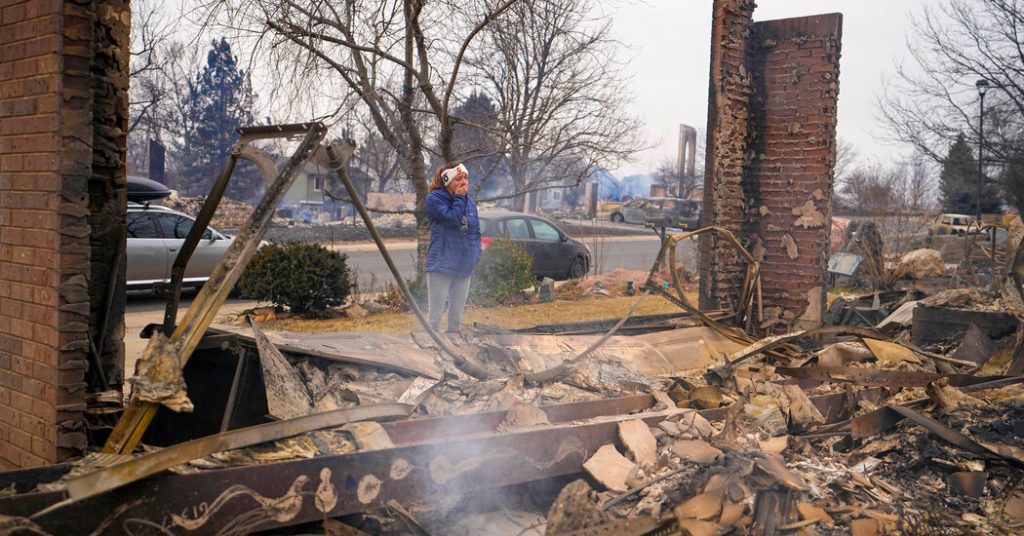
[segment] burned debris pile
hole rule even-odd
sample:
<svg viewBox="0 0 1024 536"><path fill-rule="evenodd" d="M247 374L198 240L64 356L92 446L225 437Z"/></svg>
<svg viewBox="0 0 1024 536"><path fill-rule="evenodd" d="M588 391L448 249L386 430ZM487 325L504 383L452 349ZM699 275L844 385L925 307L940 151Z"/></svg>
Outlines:
<svg viewBox="0 0 1024 536"><path fill-rule="evenodd" d="M835 325L756 338L724 321L736 313L685 312L673 318L632 318L624 334L614 333L626 322L550 326L514 332L481 326L443 342L488 371L487 380L468 376L423 332L404 337L363 334L299 334L238 327L235 333L214 333L257 371L258 387L242 405L266 405L259 419L226 414L222 433L161 447L147 445L133 455L95 454L61 468L1 481L6 529L59 533L73 511L100 533L136 520L166 517L169 529L238 534L292 525L329 533L454 534L500 533L521 534L768 534L1017 533L1024 525L1024 331L1021 327L1020 286L1010 277L999 294L973 287L926 294L916 291L889 292L851 300L849 312L828 316ZM204 513L180 514L200 502L210 505ZM562 366L554 377L536 375Z"/></svg>
<svg viewBox="0 0 1024 536"><path fill-rule="evenodd" d="M265 330L254 322L225 331L209 330L214 315L268 229L276 202L305 159L321 159L354 192L343 163L355 150L352 142L321 143L327 131L320 123L246 129L241 144L273 133L304 139L242 228L241 233L177 327L175 298L141 359L128 407L114 408L121 393L94 397L89 455L68 463L0 474L0 534L248 534L252 533L403 534L768 534L1019 533L1024 525L1024 293L1024 247L1006 254L1007 266L970 286L930 280L922 269L910 290L873 293L835 303L822 326L795 328L803 316L763 303L761 260L727 229L711 226L665 238L630 312L623 319L513 331L477 326L453 337L431 331L416 305L412 309L426 330L403 336L349 333L293 333ZM677 242L711 234L746 266L735 271L730 308L706 312L691 304L683 287L688 272L677 265ZM357 195L349 195L410 305L415 303ZM655 294L682 309L673 317L632 318L640 303ZM205 226L219 200L215 195L201 211ZM888 272L885 258L875 267Z"/></svg>

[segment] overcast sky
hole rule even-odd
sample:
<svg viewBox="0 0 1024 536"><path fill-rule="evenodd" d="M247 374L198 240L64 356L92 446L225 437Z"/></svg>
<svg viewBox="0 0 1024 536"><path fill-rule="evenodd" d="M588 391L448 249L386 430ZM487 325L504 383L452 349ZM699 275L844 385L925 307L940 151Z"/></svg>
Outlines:
<svg viewBox="0 0 1024 536"><path fill-rule="evenodd" d="M707 120L707 99L710 53L711 0L641 0L635 4L615 9L614 22L618 37L631 48L630 68L633 72L634 110L645 122L645 134L655 148L639 155L637 161L612 171L619 176L652 171L666 158L675 159L679 122L703 128ZM894 60L906 56L906 38L911 29L910 12L918 12L927 0L760 0L754 14L755 21L838 12L843 13L843 27L840 82L838 135L856 147L861 156L885 161L907 151L876 139L882 130L875 111L876 96L881 93L883 76L892 76Z"/></svg>
<svg viewBox="0 0 1024 536"><path fill-rule="evenodd" d="M629 49L622 53L627 59L634 100L633 110L645 123L643 135L654 148L639 154L634 161L611 171L619 177L652 171L667 159L675 161L679 123L685 123L703 129L706 123L712 0L613 0L614 7L605 8L612 18L616 35ZM854 146L862 159L873 159L885 162L907 153L907 148L877 139L885 132L877 117L875 101L881 92L883 77L893 75L895 61L906 57L906 40L911 30L911 13L919 13L929 0L760 0L754 14L755 21L838 12L843 14L843 33L841 50L838 136ZM164 8L174 12L195 0L163 0ZM249 53L239 50L238 54L246 62Z"/></svg>

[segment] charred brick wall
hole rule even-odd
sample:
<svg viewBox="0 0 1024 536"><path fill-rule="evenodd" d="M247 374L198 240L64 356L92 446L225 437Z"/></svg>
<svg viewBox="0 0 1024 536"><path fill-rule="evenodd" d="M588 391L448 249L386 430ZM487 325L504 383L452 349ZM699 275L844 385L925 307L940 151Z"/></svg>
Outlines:
<svg viewBox="0 0 1024 536"><path fill-rule="evenodd" d="M747 201L744 191L746 171L749 161L747 147L750 125L750 98L752 87L747 68L747 62L752 16L755 5L752 0L716 0L714 4L710 72L708 125L707 129L703 220L705 224L721 227L739 236L747 219ZM717 235L706 234L701 237L699 266L701 271L699 297L700 309L731 308L735 306L737 290L742 283L745 269L741 255Z"/></svg>
<svg viewBox="0 0 1024 536"><path fill-rule="evenodd" d="M831 212L842 15L834 14L752 23L750 2L729 0L716 2L716 26L731 26L729 35L743 35L742 43L731 37L713 38L711 105L707 154L708 184L705 190L705 221L732 231L762 263L764 316L760 325L768 332L817 325L823 315L826 293L824 287ZM705 239L702 244L700 301L702 308L733 307L745 268L745 261L717 239Z"/></svg>
<svg viewBox="0 0 1024 536"><path fill-rule="evenodd" d="M96 298L113 270L91 266L124 247L112 235L124 222L123 146L127 114L127 30L130 18L127 1L0 0L0 468L27 467L58 461L80 452L85 445L84 410L90 347L105 338L95 336L98 325ZM115 369L123 359L122 344L104 339L101 360ZM123 317L124 293L122 289L109 304L113 318Z"/></svg>

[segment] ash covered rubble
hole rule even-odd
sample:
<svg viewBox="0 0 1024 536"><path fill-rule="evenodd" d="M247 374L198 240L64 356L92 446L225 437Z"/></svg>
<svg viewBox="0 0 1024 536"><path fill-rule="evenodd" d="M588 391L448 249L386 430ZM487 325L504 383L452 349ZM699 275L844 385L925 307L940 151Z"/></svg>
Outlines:
<svg viewBox="0 0 1024 536"><path fill-rule="evenodd" d="M1013 283L1004 297L972 288L946 290L921 299L920 293L907 292L887 305L894 311L875 327L837 326L775 336L747 345L719 337L718 345L684 363L661 363L656 356L685 354L694 332L712 341L717 334L703 326L680 327L650 334L610 338L589 360L553 382L533 386L518 375L569 358L589 343L587 337L483 333L457 342L490 367L502 368L512 376L478 382L449 367L444 379L417 395L418 415L492 411L506 412L494 434L553 426L544 409L552 404L604 399L640 392L652 394L654 406L616 419L616 438L589 451L577 477L544 492L511 488L492 512L469 511L467 499L449 499L440 506L427 498L344 520L383 533L471 533L485 519L495 534L495 522L512 534L767 534L1018 533L1024 525L1024 490L1019 488L1024 468L1024 376L1024 344ZM379 383L364 371L362 380L345 384L360 390ZM383 381L394 391L380 399L401 397L402 383ZM935 339L930 318L940 318L944 337Z"/></svg>
<svg viewBox="0 0 1024 536"><path fill-rule="evenodd" d="M164 482L262 468L275 472L291 464L324 462L318 486L302 476L277 500L262 488L253 523L238 526L214 516L174 521L179 528L208 525L243 532L291 525L333 534L696 534L767 534L1018 533L1024 525L1024 375L1024 309L1016 261L999 295L977 288L876 293L852 301L886 312L870 325L863 314L829 315L833 325L760 338L725 323L730 314L688 312L671 319L632 319L627 336L616 333L625 323L553 326L515 332L481 326L444 342L491 373L487 380L467 376L427 335L299 334L236 326L235 333L257 356L268 415L282 424L348 410L406 404L393 418L365 418L330 426L313 426L270 440L254 440L237 448L190 452L164 474L138 474ZM91 454L58 478L41 481L32 489L10 488L11 500L26 492L74 496L75 482L133 457ZM319 497L333 474L375 459L389 459L391 479L349 474L359 500L341 506ZM214 496L225 510L242 501L237 484ZM177 449L145 447L134 462ZM286 514L276 509L290 496L294 509ZM315 502L318 513L302 514L305 502ZM302 493L318 495L316 501L300 500Z"/></svg>
<svg viewBox="0 0 1024 536"><path fill-rule="evenodd" d="M257 363L271 427L355 410L381 411L378 415L300 426L270 439L263 434L227 449L223 437L259 426L221 433L218 442L178 455L183 445L144 448L133 456L88 455L56 478L40 476L31 488L15 481L0 499L4 530L58 533L59 522L36 524L21 516L60 499L101 512L97 505L146 504L141 520L173 511L171 528L245 533L287 527L336 534L768 534L1019 533L1024 524L1024 337L1020 257L1014 259L1000 293L965 287L928 294L913 287L940 288L934 281L915 281L910 290L870 294L848 301L878 312L828 315L831 325L759 338L726 322L744 322L736 313L694 311L675 279L676 300L686 312L675 317L543 327L515 332L481 326L443 342L490 373L484 380L466 375L437 343L421 332L409 335L287 333L235 326L235 333ZM95 518L98 533L125 522L126 510L113 508ZM190 501L218 505L201 516L183 517L176 512ZM201 490L202 496L183 498L159 494L176 486ZM169 460L164 473L146 459L162 455ZM639 287L654 293L663 285L647 283ZM103 479L133 475L112 486ZM148 466L142 471L124 470L131 463Z"/></svg>
<svg viewBox="0 0 1024 536"><path fill-rule="evenodd" d="M1016 451L1024 434L1024 421L1018 405L1024 392L1017 384L967 394L949 384L977 385L970 370L982 384L1005 377L1019 329L997 341L986 340L995 361L975 355L976 367L932 358L927 348L916 351L896 342L911 334L906 327L886 336L831 343L808 343L785 350L787 361L768 359L771 363L791 365L782 373L760 359L733 368L725 379L707 371L725 364L724 359L693 360L690 370L668 373L630 355L643 356L650 338L667 339L668 333L705 330L693 327L608 341L602 352L555 383L530 386L517 377L480 382L449 369L450 379L434 385L420 401L420 413L428 415L500 410L509 412L497 431L550 424L544 413L525 408L619 396L642 390L652 392L659 403L651 410L681 409L650 426L640 419L618 422L619 441L601 446L582 466L588 477L565 487L547 514L547 532L553 534L611 526L625 533L641 519L694 534L765 533L792 530L825 533L881 534L943 526L954 532L1012 531L1019 522L1021 494L1014 494L1024 451ZM486 336L461 343L460 348L475 348L482 362L521 370L565 358L587 343L567 336ZM873 412L900 403L935 418L939 426L962 432L989 446L990 452L975 452L942 440L914 420L865 432L856 419L871 423ZM401 399L404 383L366 371L354 379L351 369L346 381L336 383L368 402ZM971 289L944 293L922 301L921 306L959 311L993 312L999 302ZM810 398L839 393L848 399L881 383L884 387L857 401L851 420L830 423ZM963 338L955 337L936 345L956 356ZM744 347L734 343L718 356L743 353ZM433 524L459 526L459 519L442 517ZM724 415L701 415L725 407ZM940 363L955 369L942 373ZM666 353L680 355L682 346Z"/></svg>

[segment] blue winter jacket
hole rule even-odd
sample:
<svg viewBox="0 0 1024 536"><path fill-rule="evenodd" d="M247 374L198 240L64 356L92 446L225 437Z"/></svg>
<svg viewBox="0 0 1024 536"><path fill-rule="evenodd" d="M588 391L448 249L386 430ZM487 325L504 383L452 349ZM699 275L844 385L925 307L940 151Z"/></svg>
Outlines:
<svg viewBox="0 0 1024 536"><path fill-rule="evenodd" d="M440 188L428 193L425 204L431 227L431 240L427 251L426 271L444 273L459 276L470 276L480 258L481 250L481 234L478 215L475 203L469 196L454 196L445 189Z"/></svg>

